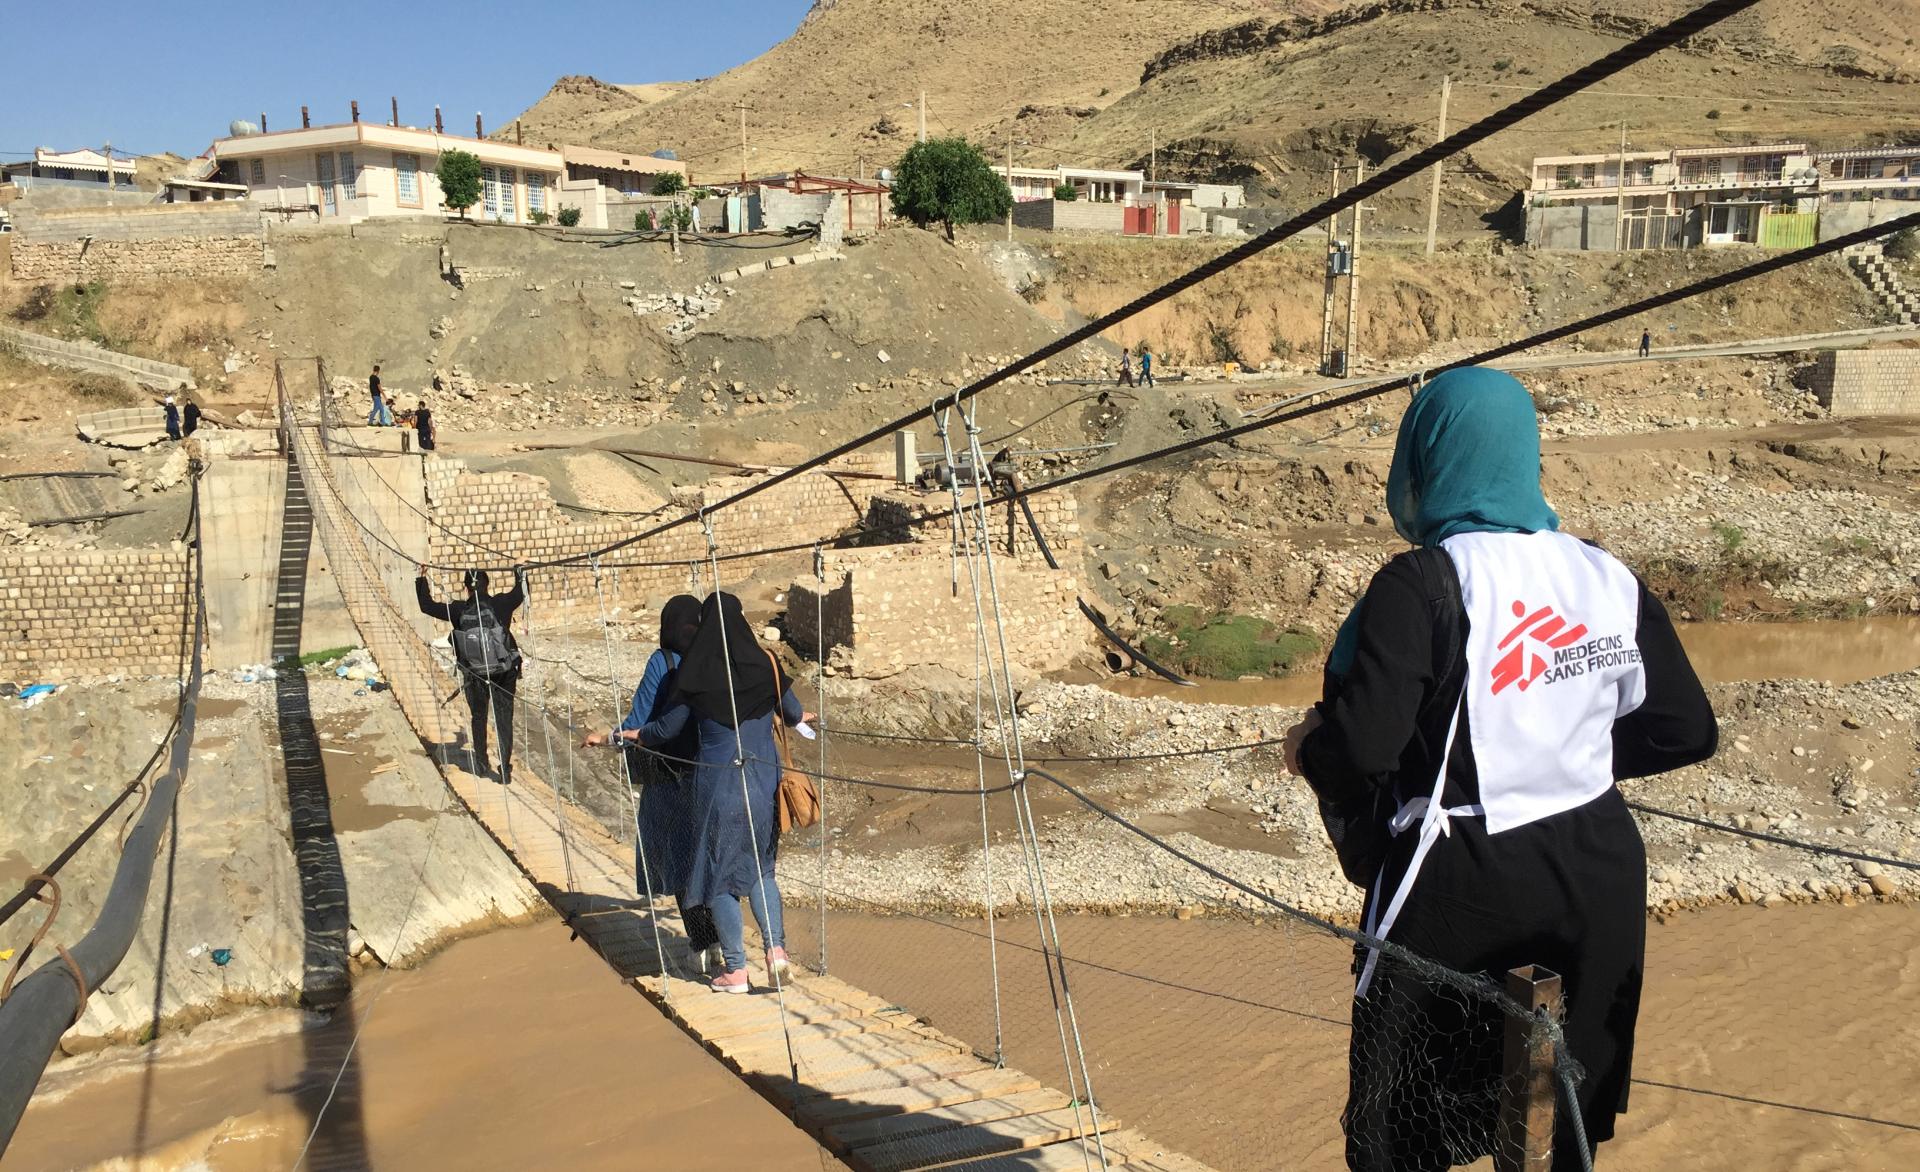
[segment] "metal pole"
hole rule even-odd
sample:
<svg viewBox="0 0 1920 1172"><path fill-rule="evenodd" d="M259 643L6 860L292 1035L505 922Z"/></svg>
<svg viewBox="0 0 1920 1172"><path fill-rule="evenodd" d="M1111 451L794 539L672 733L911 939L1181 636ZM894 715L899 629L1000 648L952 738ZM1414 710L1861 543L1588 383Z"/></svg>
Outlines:
<svg viewBox="0 0 1920 1172"><path fill-rule="evenodd" d="M400 125L398 115L397 96L390 96L390 124L396 128Z"/></svg>
<svg viewBox="0 0 1920 1172"><path fill-rule="evenodd" d="M740 149L741 153L740 180L743 184L747 182L748 168L748 147L746 115L750 107L743 100L735 104L740 116Z"/></svg>
<svg viewBox="0 0 1920 1172"><path fill-rule="evenodd" d="M1358 293L1358 254L1361 235L1361 223L1364 203L1356 203L1352 210L1352 224L1349 242L1347 285L1347 317L1345 335L1345 373L1350 377L1354 366L1354 359ZM1355 166L1355 184L1363 183L1365 179L1365 169L1364 160L1357 160Z"/></svg>
<svg viewBox="0 0 1920 1172"><path fill-rule="evenodd" d="M1149 178L1150 182L1157 183L1157 128L1152 128L1150 132L1150 159Z"/></svg>
<svg viewBox="0 0 1920 1172"><path fill-rule="evenodd" d="M1430 190L1430 201L1425 255L1434 255L1436 248L1437 220L1443 168L1443 164L1437 161L1432 170ZM1445 139L1447 132L1447 117L1451 85L1450 74L1444 76L1435 139L1436 143Z"/></svg>
<svg viewBox="0 0 1920 1172"><path fill-rule="evenodd" d="M1539 966L1526 966L1507 973L1506 990L1530 1015L1506 1017L1502 1088L1498 1131L1493 1153L1494 1172L1551 1172L1555 1121L1555 1048L1541 1014L1558 1021L1562 1014L1562 977Z"/></svg>
<svg viewBox="0 0 1920 1172"><path fill-rule="evenodd" d="M1320 367L1322 374L1331 374L1333 315L1336 279L1333 259L1336 253L1337 233L1337 213L1328 217L1325 274L1321 362ZM1338 197L1340 167L1337 163L1333 166L1330 195Z"/></svg>
<svg viewBox="0 0 1920 1172"><path fill-rule="evenodd" d="M1009 190L1009 205L1006 220L1007 241L1011 243L1014 239L1014 220L1012 202L1013 189L1014 149L1013 134L1010 127L1008 132L1007 161L1007 168L1006 177Z"/></svg>
<svg viewBox="0 0 1920 1172"><path fill-rule="evenodd" d="M919 99L919 118L918 141L922 143L927 142L927 116L926 91L921 89Z"/></svg>
<svg viewBox="0 0 1920 1172"><path fill-rule="evenodd" d="M1620 150L1616 175L1617 196L1616 209L1616 231L1615 250L1619 252L1624 246L1625 197L1627 176L1627 148L1626 125L1622 120L1620 135Z"/></svg>

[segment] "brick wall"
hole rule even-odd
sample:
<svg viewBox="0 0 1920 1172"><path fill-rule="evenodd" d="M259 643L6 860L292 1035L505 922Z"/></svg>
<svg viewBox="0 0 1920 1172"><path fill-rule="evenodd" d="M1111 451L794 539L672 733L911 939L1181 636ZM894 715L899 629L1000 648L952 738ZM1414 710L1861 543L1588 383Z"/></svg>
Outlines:
<svg viewBox="0 0 1920 1172"><path fill-rule="evenodd" d="M429 459L425 492L437 527L430 534L428 562L457 565L542 561L572 556L613 543L664 520L718 500L754 482L752 477L722 477L680 492L658 518L575 521L557 509L545 479L518 473L475 473L458 460ZM722 554L835 537L860 523L873 496L887 482L820 472L796 478L713 516L715 538ZM701 592L708 588L707 542L698 524L689 524L607 556L600 584L607 606L657 605L663 596L689 589L689 566L696 566ZM531 604L543 615L586 619L600 613L593 568L584 566L535 574ZM743 578L761 566L759 562L721 563L722 582ZM841 471L877 471L880 458L854 457L833 466ZM442 592L456 585L450 580L435 583ZM471 542L490 547L506 557L489 554Z"/></svg>
<svg viewBox="0 0 1920 1172"><path fill-rule="evenodd" d="M1842 350L1824 352L1816 359L1815 388L1819 401L1837 416L1888 415L1920 415L1920 350Z"/></svg>
<svg viewBox="0 0 1920 1172"><path fill-rule="evenodd" d="M21 281L114 280L245 275L259 271L264 256L264 231L258 209L243 200L195 204L51 209L18 208L10 262L12 276Z"/></svg>
<svg viewBox="0 0 1920 1172"><path fill-rule="evenodd" d="M1066 201L1050 200L1017 201L1013 210L1015 223L1019 226L1058 231L1079 231L1121 234L1124 229L1124 205L1098 203L1085 200Z"/></svg>
<svg viewBox="0 0 1920 1172"><path fill-rule="evenodd" d="M897 486L874 497L869 508L868 527L878 530L923 517L948 517L953 510L950 490L925 491ZM1043 492L1026 498L1041 532L1057 559L1065 563L1079 549L1080 535L1077 518L1077 501L1066 492ZM998 554L1038 558L1041 553L1017 504L1009 503L989 507L987 512L990 537ZM950 521L933 521L896 534L884 534L874 539L876 545L907 541L938 545L951 545ZM971 501L973 489L963 489L964 499Z"/></svg>
<svg viewBox="0 0 1920 1172"><path fill-rule="evenodd" d="M17 682L57 682L60 678L113 674L169 674L177 669L184 619L186 552L169 550L117 551L50 550L0 554L0 657L5 661L4 676Z"/></svg>
<svg viewBox="0 0 1920 1172"><path fill-rule="evenodd" d="M949 551L929 543L831 551L825 556L827 590L823 605L813 575L796 578L788 593L788 629L794 645L810 655L818 654L822 616L830 659L838 668L860 678L886 678L916 666L939 666L964 675L974 672L977 634L972 582L963 564L957 593L953 588L954 566ZM1076 610L1078 587L1073 575L1031 559L997 559L994 567L1007 646L1015 662L1034 672L1066 668L1089 652L1091 629ZM987 610L988 636L997 640L994 612Z"/></svg>

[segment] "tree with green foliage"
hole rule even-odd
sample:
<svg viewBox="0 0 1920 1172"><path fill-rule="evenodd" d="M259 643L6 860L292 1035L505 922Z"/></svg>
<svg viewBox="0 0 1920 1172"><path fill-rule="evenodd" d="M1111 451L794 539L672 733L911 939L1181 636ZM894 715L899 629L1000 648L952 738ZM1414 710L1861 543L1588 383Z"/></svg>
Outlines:
<svg viewBox="0 0 1920 1172"><path fill-rule="evenodd" d="M447 208L455 210L465 219L467 209L480 201L482 193L481 162L477 156L469 152L458 150L447 150L440 155L436 169L436 177L442 192L442 202Z"/></svg>
<svg viewBox="0 0 1920 1172"><path fill-rule="evenodd" d="M1054 188L1053 197L1056 201L1071 202L1078 198L1078 189L1070 183L1061 183Z"/></svg>
<svg viewBox="0 0 1920 1172"><path fill-rule="evenodd" d="M663 172L655 176L651 188L651 194L655 196L673 196L687 189L687 183L685 176L676 172Z"/></svg>
<svg viewBox="0 0 1920 1172"><path fill-rule="evenodd" d="M583 213L579 207L567 206L560 209L557 216L557 222L562 227L576 227L580 222Z"/></svg>
<svg viewBox="0 0 1920 1172"><path fill-rule="evenodd" d="M921 227L943 224L948 242L953 242L955 225L989 222L1005 217L1011 208L1012 196L1006 179L993 171L984 153L964 139L956 136L930 139L911 146L895 169L891 200L894 213Z"/></svg>

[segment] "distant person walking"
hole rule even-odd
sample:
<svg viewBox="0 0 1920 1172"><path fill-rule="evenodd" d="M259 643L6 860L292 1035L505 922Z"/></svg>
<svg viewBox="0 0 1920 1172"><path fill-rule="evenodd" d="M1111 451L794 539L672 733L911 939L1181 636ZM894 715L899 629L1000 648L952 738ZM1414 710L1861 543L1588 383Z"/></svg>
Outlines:
<svg viewBox="0 0 1920 1172"><path fill-rule="evenodd" d="M416 579L417 600L423 614L452 624L451 643L471 716L473 765L482 774L488 771L487 717L490 706L498 734L501 764L497 777L502 785L509 784L513 741L513 706L521 671L521 656L510 628L512 614L524 601L526 591L525 570L516 566L514 589L503 595L490 595L488 575L482 570L469 570L465 576L467 598L442 604L434 599L422 566Z"/></svg>
<svg viewBox="0 0 1920 1172"><path fill-rule="evenodd" d="M435 451L436 442L430 408L423 402L416 409L414 415L414 423L417 434L419 448L422 452Z"/></svg>
<svg viewBox="0 0 1920 1172"><path fill-rule="evenodd" d="M182 437L180 412L173 396L169 395L164 397L163 406L165 431L169 440L178 442Z"/></svg>
<svg viewBox="0 0 1920 1172"><path fill-rule="evenodd" d="M384 391L380 370L380 366L375 364L369 376L368 383L371 400L371 408L369 412L367 422L369 426L393 426L393 418Z"/></svg>
<svg viewBox="0 0 1920 1172"><path fill-rule="evenodd" d="M781 767L772 721L796 725L813 718L799 705L772 656L760 645L735 595L716 592L702 603L700 624L682 659L665 712L638 731L641 744L655 748L675 742L688 729L696 730L698 744L693 771L694 844L684 901L711 909L726 968L711 984L715 993L749 993L741 902L746 900L760 929L768 970L779 980L788 972L781 898L775 875L778 832L776 797Z"/></svg>
<svg viewBox="0 0 1920 1172"><path fill-rule="evenodd" d="M700 209L696 202L689 205L689 225L691 233L698 234L702 231Z"/></svg>
<svg viewBox="0 0 1920 1172"><path fill-rule="evenodd" d="M1147 345L1143 344L1140 349L1140 365L1139 386L1152 387L1156 385L1153 374L1153 354Z"/></svg>
<svg viewBox="0 0 1920 1172"><path fill-rule="evenodd" d="M181 429L183 436L190 437L197 431L201 415L200 409L195 401L189 399L184 408Z"/></svg>
<svg viewBox="0 0 1920 1172"><path fill-rule="evenodd" d="M1135 384L1132 367L1132 353L1130 348L1123 347L1118 383L1132 388Z"/></svg>
<svg viewBox="0 0 1920 1172"><path fill-rule="evenodd" d="M1643 330L1639 344L1639 357L1644 358L1649 357L1651 346L1651 336L1649 331Z"/></svg>

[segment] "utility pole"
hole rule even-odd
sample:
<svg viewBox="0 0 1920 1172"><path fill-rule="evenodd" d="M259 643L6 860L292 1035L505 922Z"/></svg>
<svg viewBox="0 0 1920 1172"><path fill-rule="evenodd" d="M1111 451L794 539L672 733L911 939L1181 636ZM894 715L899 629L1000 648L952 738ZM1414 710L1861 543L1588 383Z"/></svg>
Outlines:
<svg viewBox="0 0 1920 1172"><path fill-rule="evenodd" d="M1007 242L1012 243L1014 239L1013 195L1014 141L1012 129L1009 125L1007 143L1007 163L1006 178L1009 190L1009 203L1006 221Z"/></svg>
<svg viewBox="0 0 1920 1172"><path fill-rule="evenodd" d="M740 147L741 153L740 180L743 185L747 182L748 164L748 146L746 116L750 106L743 100L736 103L735 107L740 113Z"/></svg>
<svg viewBox="0 0 1920 1172"><path fill-rule="evenodd" d="M110 195L117 190L117 182L113 168L113 159L111 142L109 141L104 144L103 150L106 161L106 171Z"/></svg>
<svg viewBox="0 0 1920 1172"><path fill-rule="evenodd" d="M1354 345L1356 329L1358 294L1358 269L1357 258L1361 235L1362 203L1354 203L1349 245L1347 292L1347 316L1345 336L1345 375L1350 378L1354 363ZM1359 159L1355 165L1355 185L1365 182L1364 159Z"/></svg>
<svg viewBox="0 0 1920 1172"><path fill-rule="evenodd" d="M1443 161L1436 161L1432 170L1430 192L1430 201L1425 254L1429 256L1435 254L1437 225L1443 166ZM1450 75L1445 75L1443 81L1435 139L1436 144L1445 139L1447 132L1447 116L1451 85Z"/></svg>
<svg viewBox="0 0 1920 1172"><path fill-rule="evenodd" d="M1150 159L1149 182L1157 183L1157 128L1152 128L1150 132Z"/></svg>
<svg viewBox="0 0 1920 1172"><path fill-rule="evenodd" d="M1615 250L1619 251L1625 248L1625 206L1627 174L1627 131L1626 124L1623 119L1620 128L1620 150L1616 175L1617 185Z"/></svg>
<svg viewBox="0 0 1920 1172"><path fill-rule="evenodd" d="M1337 230L1337 213L1329 216L1327 223L1322 341L1320 370L1323 376L1332 372L1332 346L1333 316L1336 280ZM1333 168L1330 195L1338 197L1340 166L1336 163Z"/></svg>
<svg viewBox="0 0 1920 1172"><path fill-rule="evenodd" d="M922 88L919 97L918 115L919 113L918 141L922 143L927 142L927 112L926 91Z"/></svg>

